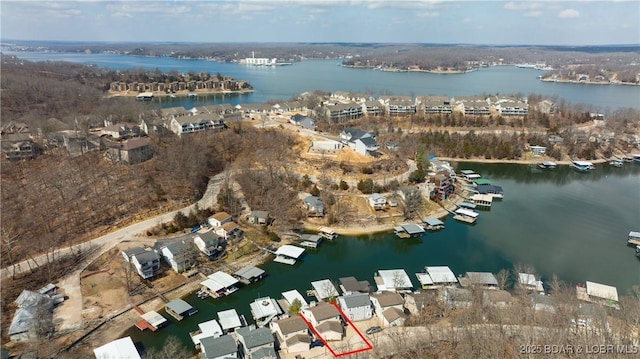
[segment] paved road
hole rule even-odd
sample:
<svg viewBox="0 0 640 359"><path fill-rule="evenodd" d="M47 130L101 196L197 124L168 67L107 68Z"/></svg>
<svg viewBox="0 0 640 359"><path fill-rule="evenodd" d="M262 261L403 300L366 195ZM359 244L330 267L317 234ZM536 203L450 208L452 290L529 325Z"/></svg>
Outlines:
<svg viewBox="0 0 640 359"><path fill-rule="evenodd" d="M186 215L194 208L196 204L201 208L205 208L214 204L221 185L224 180L224 172L211 178L206 191L202 198L197 202L184 208L159 215L115 231L81 244L61 248L58 252L61 258L93 247L99 250L91 256L95 258L109 250L124 240L135 240L138 233L144 233L148 230L162 223L166 223L172 221L176 213L179 211ZM13 273L18 274L23 273L46 263L46 255L43 254L8 267L2 268L1 273L2 279L8 278Z"/></svg>

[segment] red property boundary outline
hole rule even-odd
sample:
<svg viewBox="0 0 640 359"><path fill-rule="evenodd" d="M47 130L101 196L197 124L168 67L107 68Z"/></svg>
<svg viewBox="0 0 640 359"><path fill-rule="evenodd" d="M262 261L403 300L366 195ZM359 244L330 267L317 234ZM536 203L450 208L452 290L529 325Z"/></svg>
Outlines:
<svg viewBox="0 0 640 359"><path fill-rule="evenodd" d="M341 353L336 353L328 344L326 340L321 336L307 319L299 312L299 315L307 325L313 332L317 338L321 340L325 347L327 347L333 356L334 357L340 357L354 354L370 350L374 349L373 348L372 344L367 340L353 323L335 303L329 303L332 305L338 310L340 314L355 331L361 339L368 345L364 348L359 349Z"/></svg>

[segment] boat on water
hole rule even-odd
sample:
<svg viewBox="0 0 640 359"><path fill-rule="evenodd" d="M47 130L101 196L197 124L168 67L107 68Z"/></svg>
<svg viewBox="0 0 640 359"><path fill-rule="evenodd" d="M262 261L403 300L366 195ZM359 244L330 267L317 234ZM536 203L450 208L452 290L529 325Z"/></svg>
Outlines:
<svg viewBox="0 0 640 359"><path fill-rule="evenodd" d="M625 162L633 162L634 160L634 156L630 155L626 155L622 157L622 161Z"/></svg>
<svg viewBox="0 0 640 359"><path fill-rule="evenodd" d="M614 159L609 161L609 165L613 167L622 167L624 162L622 160L618 159Z"/></svg>
<svg viewBox="0 0 640 359"><path fill-rule="evenodd" d="M636 245L636 251L635 249L636 255L636 256L640 258L640 245Z"/></svg>
<svg viewBox="0 0 640 359"><path fill-rule="evenodd" d="M593 170L597 169L596 168L592 162L586 161L571 161L570 167L580 172L587 172Z"/></svg>
<svg viewBox="0 0 640 359"><path fill-rule="evenodd" d="M557 168L557 164L555 162L549 161L538 162L537 167L538 167L542 169L555 169Z"/></svg>

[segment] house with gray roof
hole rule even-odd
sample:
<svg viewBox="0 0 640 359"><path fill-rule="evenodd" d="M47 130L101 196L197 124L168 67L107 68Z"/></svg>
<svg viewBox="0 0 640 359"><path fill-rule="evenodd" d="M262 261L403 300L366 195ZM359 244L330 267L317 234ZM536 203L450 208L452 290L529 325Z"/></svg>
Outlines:
<svg viewBox="0 0 640 359"><path fill-rule="evenodd" d="M239 328L236 332L239 344L240 351L243 356L250 359L276 358L274 347L275 340L272 331L266 327L258 328L252 325L251 326Z"/></svg>
<svg viewBox="0 0 640 359"><path fill-rule="evenodd" d="M309 322L315 327L326 321L331 320L340 320L340 314L337 308L331 304L324 302L320 302L319 304L313 307L306 308L302 310L302 313Z"/></svg>
<svg viewBox="0 0 640 359"><path fill-rule="evenodd" d="M375 134L357 129L353 128L345 128L340 134L341 141L346 144L352 149L357 152L363 155L376 155L380 147L375 138Z"/></svg>
<svg viewBox="0 0 640 359"><path fill-rule="evenodd" d="M306 207L307 211L307 215L310 217L324 217L324 205L320 198L315 196L309 196L304 199L304 203Z"/></svg>
<svg viewBox="0 0 640 359"><path fill-rule="evenodd" d="M309 328L303 319L300 316L297 315L275 321L270 322L271 329L274 333L277 339L281 349L286 348L289 353L308 350L308 346L310 342L309 337ZM307 345L302 345L301 343L305 344Z"/></svg>
<svg viewBox="0 0 640 359"><path fill-rule="evenodd" d="M141 247L135 247L121 251L125 260L135 267L137 273L144 279L148 279L154 277L160 269L160 256L155 252L151 250L146 250Z"/></svg>
<svg viewBox="0 0 640 359"><path fill-rule="evenodd" d="M498 282L496 278L492 273L488 272L467 272L465 276L459 278L460 286L465 287L474 286L488 288L498 288Z"/></svg>
<svg viewBox="0 0 640 359"><path fill-rule="evenodd" d="M192 267L193 261L193 251L190 245L182 241L176 241L174 242L160 246L157 251L171 267L175 271L179 273Z"/></svg>
<svg viewBox="0 0 640 359"><path fill-rule="evenodd" d="M268 225L272 222L271 221L270 215L268 211L258 210L254 210L248 215L247 219L249 223L261 225Z"/></svg>
<svg viewBox="0 0 640 359"><path fill-rule="evenodd" d="M246 266L235 272L233 275L235 277L244 284L248 284L259 281L261 279L266 275L266 272L260 268L255 266Z"/></svg>
<svg viewBox="0 0 640 359"><path fill-rule="evenodd" d="M220 245L220 239L216 232L212 230L203 233L197 232L193 237L193 241L198 250L208 257L212 258L219 254L222 250L222 248Z"/></svg>
<svg viewBox="0 0 640 359"><path fill-rule="evenodd" d="M238 359L238 348L236 342L232 336L228 335L224 335L218 338L208 337L200 339L200 347L202 355L202 359Z"/></svg>
<svg viewBox="0 0 640 359"><path fill-rule="evenodd" d="M353 276L349 277L345 277L339 278L340 286L341 291L342 290L343 294L347 295L356 292L366 293L370 293L371 289L370 283L367 280L359 281L354 277Z"/></svg>
<svg viewBox="0 0 640 359"><path fill-rule="evenodd" d="M293 125L299 126L312 131L315 131L316 127L316 121L310 117L299 114L296 114L290 117L290 123L295 124Z"/></svg>
<svg viewBox="0 0 640 359"><path fill-rule="evenodd" d="M337 300L340 307L350 320L355 321L365 320L370 319L373 315L373 307L369 294L356 292L348 295L338 297Z"/></svg>

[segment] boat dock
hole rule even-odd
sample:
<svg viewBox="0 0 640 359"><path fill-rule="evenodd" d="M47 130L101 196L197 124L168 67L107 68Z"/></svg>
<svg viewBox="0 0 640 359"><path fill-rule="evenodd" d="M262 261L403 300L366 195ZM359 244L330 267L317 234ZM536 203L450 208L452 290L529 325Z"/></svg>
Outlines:
<svg viewBox="0 0 640 359"><path fill-rule="evenodd" d="M143 318L134 325L140 330L143 331L149 328L151 331L155 331L160 328L167 324L167 320L162 316L158 312L152 311L146 313L139 308L139 307L134 305L132 309L136 310L141 316Z"/></svg>
<svg viewBox="0 0 640 359"><path fill-rule="evenodd" d="M640 245L640 232L632 231L630 231L628 237L628 245Z"/></svg>
<svg viewBox="0 0 640 359"><path fill-rule="evenodd" d="M305 250L304 248L299 247L291 245L282 245L274 254L277 256L274 259L275 262L292 265L294 265L298 259L302 256Z"/></svg>
<svg viewBox="0 0 640 359"><path fill-rule="evenodd" d="M470 224L474 224L477 220L477 217L480 215L476 212L468 209L462 208L458 208L454 213L453 219L466 223Z"/></svg>
<svg viewBox="0 0 640 359"><path fill-rule="evenodd" d="M425 230L421 225L415 224L409 223L411 224L404 224L394 227L394 233L400 238L404 238L421 237Z"/></svg>

